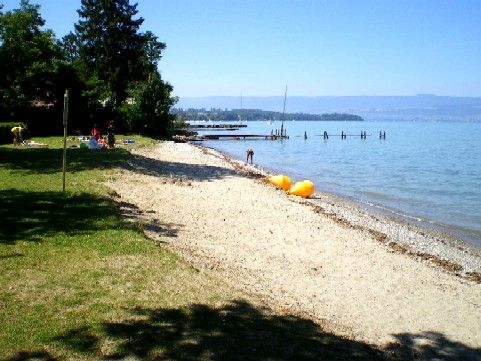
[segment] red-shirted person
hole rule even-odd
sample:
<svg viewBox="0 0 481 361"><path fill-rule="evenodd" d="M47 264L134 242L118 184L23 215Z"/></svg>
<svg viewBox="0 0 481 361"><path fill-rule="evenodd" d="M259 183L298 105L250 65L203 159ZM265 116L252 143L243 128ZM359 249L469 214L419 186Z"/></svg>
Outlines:
<svg viewBox="0 0 481 361"><path fill-rule="evenodd" d="M103 137L102 136L100 131L97 126L97 124L95 124L93 130L92 129L91 134L98 142L98 140Z"/></svg>

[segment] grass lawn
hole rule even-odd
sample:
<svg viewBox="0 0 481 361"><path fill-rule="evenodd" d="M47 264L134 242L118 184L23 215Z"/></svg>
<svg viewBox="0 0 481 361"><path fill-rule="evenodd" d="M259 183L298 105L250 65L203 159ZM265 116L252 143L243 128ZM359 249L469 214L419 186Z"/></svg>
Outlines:
<svg viewBox="0 0 481 361"><path fill-rule="evenodd" d="M67 191L62 193L62 138L49 138L35 138L37 142L50 144L46 149L6 146L0 146L0 359L12 360L123 359L218 360L229 359L249 360L332 359L379 359L379 353L368 345L347 340L326 333L313 322L300 318L269 312L250 303L236 290L215 277L195 269L176 255L143 236L142 224L133 224L121 218L118 204L111 199L103 181L117 173L120 165L130 156L127 148L100 151L72 148L67 151ZM135 135L135 146L148 146L156 142Z"/></svg>

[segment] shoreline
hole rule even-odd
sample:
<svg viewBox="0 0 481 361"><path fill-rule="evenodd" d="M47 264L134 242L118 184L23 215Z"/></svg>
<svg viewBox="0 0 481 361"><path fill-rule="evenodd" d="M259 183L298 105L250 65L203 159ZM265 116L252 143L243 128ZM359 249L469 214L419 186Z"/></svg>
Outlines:
<svg viewBox="0 0 481 361"><path fill-rule="evenodd" d="M395 222L402 224L406 224L417 229L422 233L429 233L436 238L442 238L444 242L450 243L455 247L461 247L469 249L469 251L481 256L481 240L480 238L470 234L474 230L464 230L460 226L444 224L427 219L422 219L418 216L402 212L401 210L389 208L389 207L380 203L374 203L370 200L366 200L352 196L345 195L340 192L333 191L322 189L324 190L316 190L316 194L331 198L335 204L342 203L347 205L351 208L360 208L370 214L373 214L388 218ZM225 157L241 163L247 164L233 155L214 148L202 145L198 143L192 144L201 148L206 148L218 153ZM258 170L259 174L266 176L274 175L280 173L266 167L263 167L254 163L253 168Z"/></svg>
<svg viewBox="0 0 481 361"><path fill-rule="evenodd" d="M307 317L334 333L381 346L400 341L404 335L428 339L434 334L469 347L481 347L481 287L478 279L470 276L468 268L479 269L479 257L453 245L439 242L439 249L457 249L460 255L473 257L475 261L463 265L461 270L453 262L394 242L381 230L376 230L364 222L370 218L347 202L321 192L316 199L306 200L288 195L263 181L264 171L224 155L212 149L184 143L163 142L154 148L133 149L131 160L116 178L108 182L127 217L142 224L148 237L179 254L199 270L220 277L246 294L274 309ZM376 216L375 222L386 221L386 227L409 244L412 228ZM430 235L421 236L426 240Z"/></svg>
<svg viewBox="0 0 481 361"><path fill-rule="evenodd" d="M379 242L385 244L395 251L426 260L430 261L455 275L469 279L481 284L481 248L471 244L452 234L435 229L422 222L409 221L402 216L396 216L344 196L316 190L314 196L306 199L299 198L292 200L309 205L317 212L321 213L331 218L335 221L348 227L362 230L371 234L377 238ZM264 178L275 174L270 170L255 164L251 165L228 154L219 150L197 144L190 144L202 150L208 150L211 155L223 158L223 160L231 164L241 172L245 172L255 178Z"/></svg>
<svg viewBox="0 0 481 361"><path fill-rule="evenodd" d="M315 126L307 122L293 123L289 127L292 140L271 146L261 141L259 145L248 141L244 147L240 142L212 141L205 141L202 145L219 149L240 160L245 159L245 148L254 147L256 151L256 160L268 169L300 179L308 178L318 185L319 190L356 201L363 206L377 208L373 211L384 212L396 216L405 217L406 221L450 235L481 249L481 236L479 204L479 194L476 190L476 176L480 157L464 157L452 143L453 148L445 157L439 157L446 148L440 140L444 137L432 136L430 142L424 146L419 146L423 141L420 136L424 131L434 135L437 128L427 123L414 126L409 125L405 122L392 123L388 122L367 122L366 127L372 137L366 144L355 141L338 142L334 134L341 134L341 129L350 128L358 129L354 123L328 123L316 122ZM453 129L443 123L442 134L458 145L463 136L480 129L467 127L464 131ZM377 140L375 128L389 129L389 141ZM407 149L424 152L423 158L412 158L411 166L407 160L412 156ZM270 130L271 127L252 124L252 132ZM322 133L326 128L332 135L333 140L322 140ZM305 132L309 133L309 140L302 139ZM348 152L344 159L343 151ZM453 165L447 168L448 163Z"/></svg>

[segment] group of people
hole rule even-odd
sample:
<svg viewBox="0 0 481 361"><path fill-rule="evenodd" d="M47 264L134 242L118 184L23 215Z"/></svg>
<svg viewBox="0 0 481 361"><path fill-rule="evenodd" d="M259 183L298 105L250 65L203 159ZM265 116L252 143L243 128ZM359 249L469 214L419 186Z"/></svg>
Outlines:
<svg viewBox="0 0 481 361"><path fill-rule="evenodd" d="M107 128L107 144L105 146L105 141L103 136L96 123L91 132L91 137L90 137L88 145L90 149L98 149L103 148L107 146L110 148L114 148L115 146L114 121L110 121Z"/></svg>
<svg viewBox="0 0 481 361"><path fill-rule="evenodd" d="M96 123L92 130L88 145L90 149L99 149L108 146L110 149L115 147L114 123L112 119L108 124L107 131L107 142L105 145L105 140L98 127ZM12 128L11 132L13 136L13 145L16 146L22 145L24 141L24 137L25 129L21 124L19 124Z"/></svg>

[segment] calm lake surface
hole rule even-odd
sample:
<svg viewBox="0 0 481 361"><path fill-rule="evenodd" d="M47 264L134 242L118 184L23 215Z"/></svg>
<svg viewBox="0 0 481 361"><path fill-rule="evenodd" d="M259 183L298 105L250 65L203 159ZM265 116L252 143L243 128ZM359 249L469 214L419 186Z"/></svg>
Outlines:
<svg viewBox="0 0 481 361"><path fill-rule="evenodd" d="M273 141L267 140L219 140L203 142L205 146L220 150L234 157L245 161L247 147L254 150L254 163L277 173L289 175L293 181L309 179L315 183L316 189L340 195L369 206L416 222L420 222L453 234L481 248L481 122L422 121L418 122L406 121L387 122L375 121L353 122L285 121L284 126L290 139ZM280 122L243 122L248 126L237 131L204 131L199 134L270 134L271 130L280 129ZM341 131L353 135L341 140ZM378 139L381 130L386 132L386 139ZM367 131L367 139L361 140L361 131ZM323 139L324 130L330 135L328 140ZM304 139L305 131L308 138Z"/></svg>

